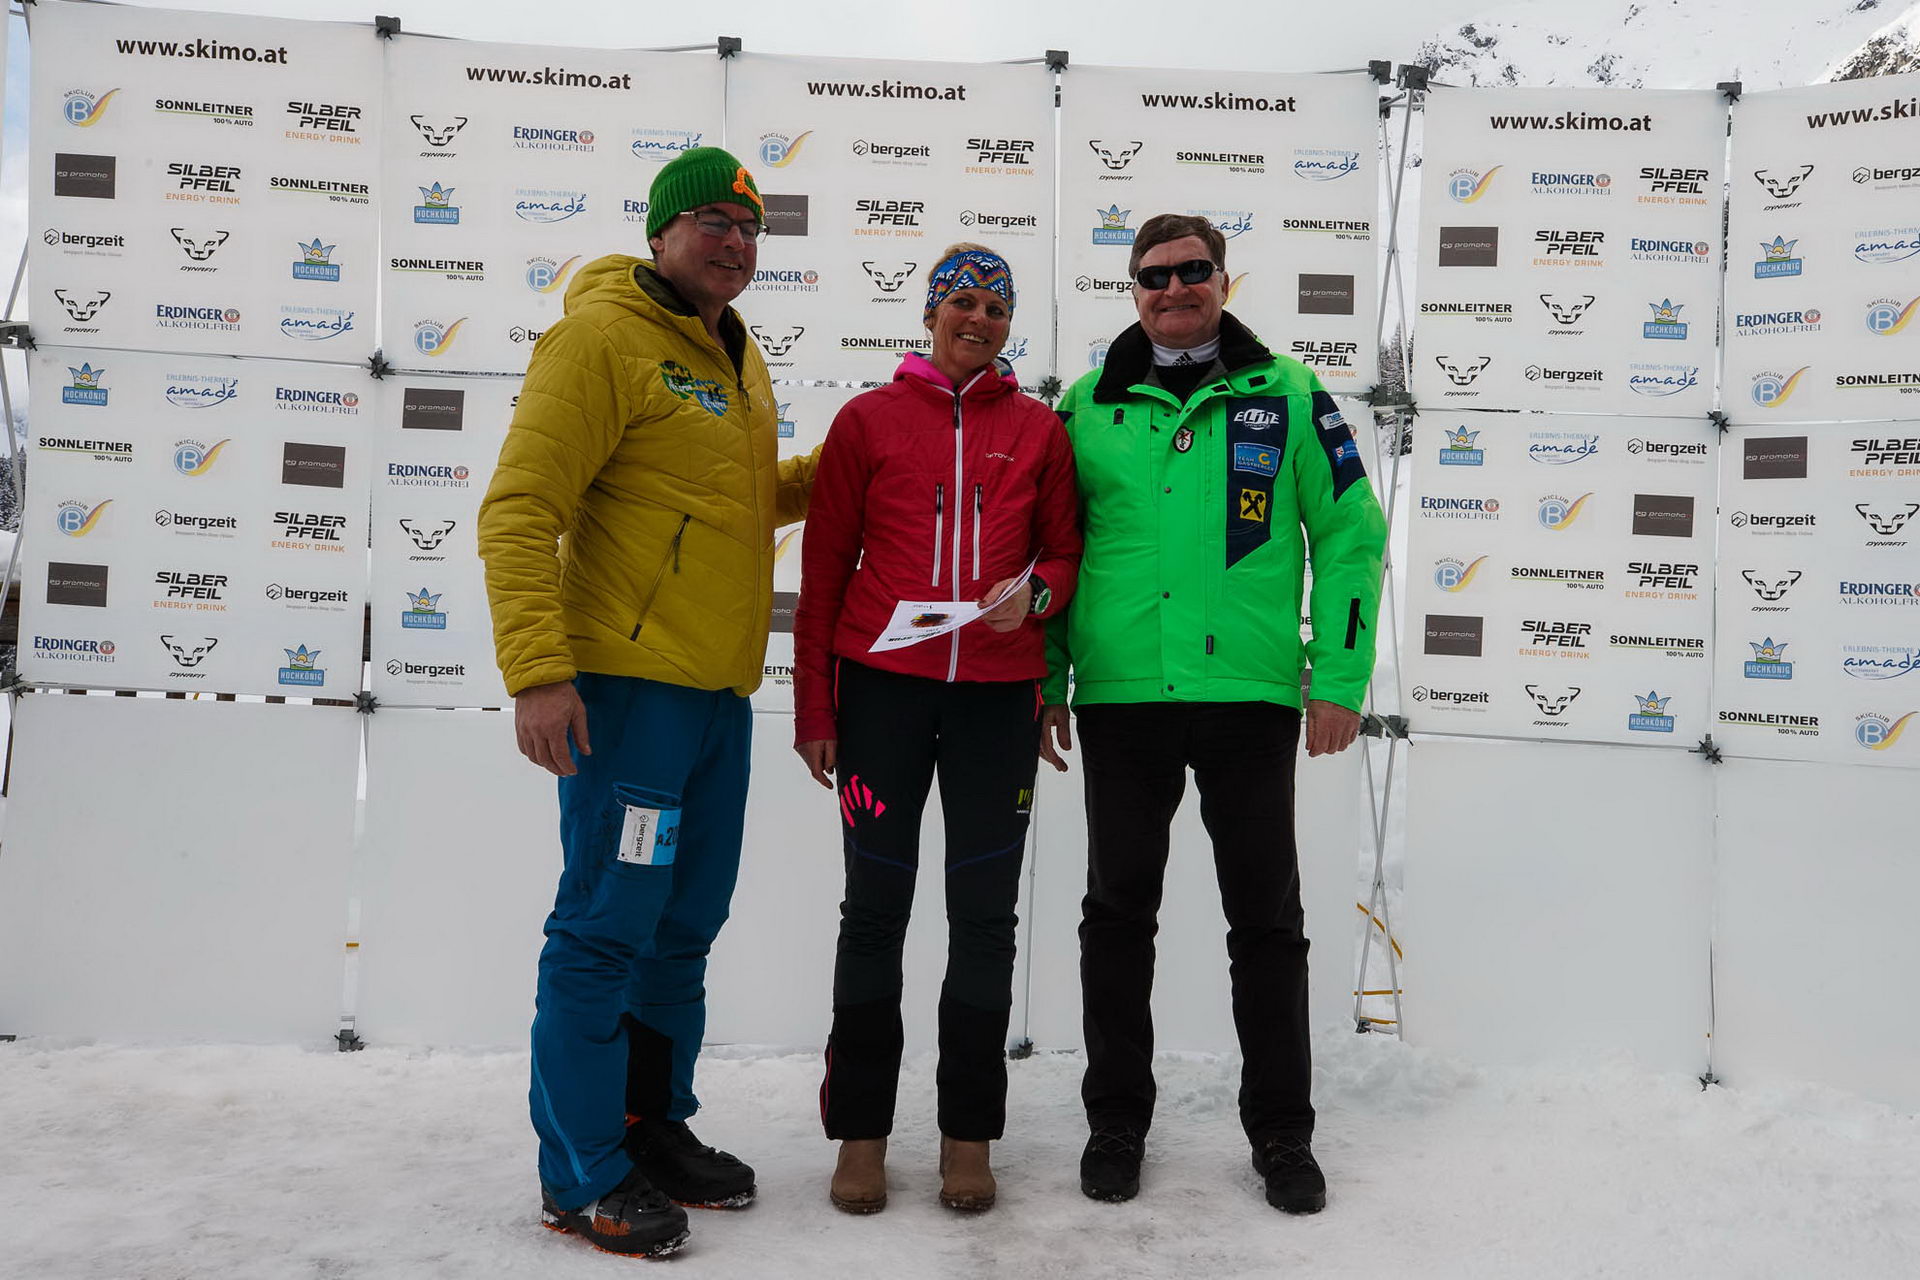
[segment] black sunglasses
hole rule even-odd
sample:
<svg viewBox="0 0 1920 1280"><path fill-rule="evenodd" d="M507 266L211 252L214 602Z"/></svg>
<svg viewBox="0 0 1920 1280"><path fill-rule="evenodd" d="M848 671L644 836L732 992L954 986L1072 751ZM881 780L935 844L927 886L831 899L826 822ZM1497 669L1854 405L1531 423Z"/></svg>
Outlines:
<svg viewBox="0 0 1920 1280"><path fill-rule="evenodd" d="M1152 291L1162 290L1168 287L1173 276L1177 275L1181 282L1188 285L1197 285L1207 280L1214 274L1216 267L1212 261L1205 259L1193 259L1179 264L1145 267L1136 272L1134 278L1141 288Z"/></svg>

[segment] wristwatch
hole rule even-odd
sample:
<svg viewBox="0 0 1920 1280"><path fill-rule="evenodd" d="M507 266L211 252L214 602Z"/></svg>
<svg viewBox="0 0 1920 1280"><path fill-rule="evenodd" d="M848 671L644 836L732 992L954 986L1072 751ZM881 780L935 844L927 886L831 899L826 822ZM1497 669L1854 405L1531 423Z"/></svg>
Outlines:
<svg viewBox="0 0 1920 1280"><path fill-rule="evenodd" d="M1029 575L1029 584L1031 588L1029 615L1036 616L1044 613L1051 604L1052 597L1051 588L1037 575Z"/></svg>

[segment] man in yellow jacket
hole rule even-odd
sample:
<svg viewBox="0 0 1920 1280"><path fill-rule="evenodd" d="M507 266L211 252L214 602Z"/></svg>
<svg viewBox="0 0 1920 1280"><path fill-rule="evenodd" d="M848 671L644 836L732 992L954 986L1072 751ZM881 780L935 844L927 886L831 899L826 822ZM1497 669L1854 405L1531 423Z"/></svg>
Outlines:
<svg viewBox="0 0 1920 1280"><path fill-rule="evenodd" d="M683 1206L736 1207L753 1199L754 1171L734 1157L700 1144L685 1123L697 1108L691 1076L704 1031L704 974L709 946L727 915L741 851L751 727L748 697L761 680L770 613L774 529L804 517L816 457L778 462L776 408L765 363L730 304L752 280L765 221L754 178L724 149L701 147L664 166L652 184L647 230L653 261L611 254L582 269L567 293L566 314L539 341L478 522L499 663L515 705L517 743L527 758L558 776L564 865L540 961L530 1103L539 1142L544 1224L617 1252L657 1255L677 1250L688 1237Z"/></svg>

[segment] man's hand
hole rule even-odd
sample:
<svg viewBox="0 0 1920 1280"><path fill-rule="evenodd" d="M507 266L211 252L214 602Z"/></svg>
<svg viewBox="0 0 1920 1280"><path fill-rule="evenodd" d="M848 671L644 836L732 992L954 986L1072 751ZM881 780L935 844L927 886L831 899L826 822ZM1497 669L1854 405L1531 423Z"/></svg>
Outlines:
<svg viewBox="0 0 1920 1280"><path fill-rule="evenodd" d="M526 687L515 698L515 728L518 747L529 760L557 776L566 777L577 773L569 751L568 734L571 729L573 741L583 755L591 755L584 704L570 680Z"/></svg>
<svg viewBox="0 0 1920 1280"><path fill-rule="evenodd" d="M1360 714L1336 703L1309 699L1306 710L1306 743L1310 757L1336 754L1350 747L1357 736L1361 721Z"/></svg>
<svg viewBox="0 0 1920 1280"><path fill-rule="evenodd" d="M1058 771L1067 772L1067 764L1058 752L1072 750L1071 729L1071 712L1066 704L1048 704L1043 709L1040 722L1039 755Z"/></svg>
<svg viewBox="0 0 1920 1280"><path fill-rule="evenodd" d="M794 749L807 766L813 778L821 785L831 791L834 787L834 782L830 776L835 770L837 763L837 739L823 739L797 743Z"/></svg>
<svg viewBox="0 0 1920 1280"><path fill-rule="evenodd" d="M1028 615L1031 606L1032 590L1028 582L1024 582L982 617L986 625L996 632L1008 632L1017 629ZM996 583L977 603L985 605L1007 591L1014 579L1008 578Z"/></svg>

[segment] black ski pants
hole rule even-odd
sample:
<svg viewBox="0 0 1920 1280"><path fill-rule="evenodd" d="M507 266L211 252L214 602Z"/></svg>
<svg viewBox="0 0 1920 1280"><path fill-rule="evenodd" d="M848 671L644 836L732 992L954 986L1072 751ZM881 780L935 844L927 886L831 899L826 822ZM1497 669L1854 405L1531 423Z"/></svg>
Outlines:
<svg viewBox="0 0 1920 1280"><path fill-rule="evenodd" d="M1275 1136L1312 1136L1307 998L1307 954L1293 824L1294 768L1301 713L1267 702L1087 704L1077 710L1089 830L1089 872L1080 933L1087 1069L1082 1096L1091 1128L1126 1127L1147 1131L1157 1093L1151 1066L1154 1038L1150 1001L1170 825L1192 768L1227 923L1233 1017L1244 1061L1238 1102L1243 1128L1255 1144Z"/></svg>
<svg viewBox="0 0 1920 1280"><path fill-rule="evenodd" d="M995 1140L1004 1130L1007 1080L1005 1054L1015 953L1016 904L1037 763L1039 697L1037 680L965 684L891 673L840 658L837 665L838 782L846 879L833 987L834 1014L821 1093L822 1119L829 1139L866 1139L887 1136L892 1128L902 1048L902 951L915 889L922 811L937 774L944 818L948 961L938 1009L938 1122L942 1134L964 1141Z"/></svg>

